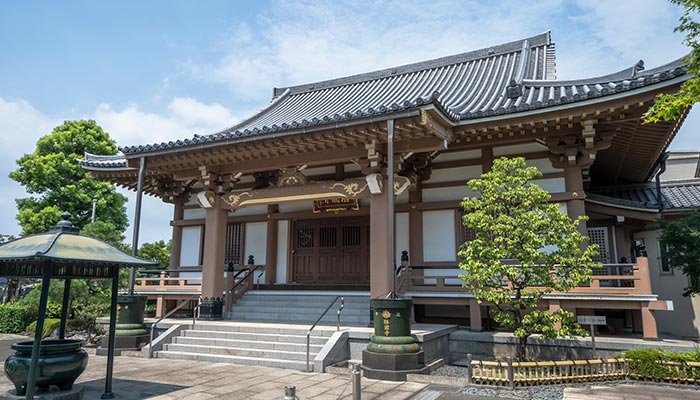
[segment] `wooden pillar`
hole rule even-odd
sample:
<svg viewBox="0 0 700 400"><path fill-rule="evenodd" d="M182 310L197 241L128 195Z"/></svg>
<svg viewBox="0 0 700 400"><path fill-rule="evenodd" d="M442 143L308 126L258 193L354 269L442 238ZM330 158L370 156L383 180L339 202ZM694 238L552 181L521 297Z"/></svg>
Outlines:
<svg viewBox="0 0 700 400"><path fill-rule="evenodd" d="M276 213L280 210L277 204L272 204L267 206L267 226L266 249L265 282L269 284L273 284L276 282L277 260L278 236L278 221L272 218L272 214Z"/></svg>
<svg viewBox="0 0 700 400"><path fill-rule="evenodd" d="M163 296L161 295L156 298L156 310L155 317L158 318L163 317L166 313L167 312L166 307L166 301L165 301Z"/></svg>
<svg viewBox="0 0 700 400"><path fill-rule="evenodd" d="M385 296L392 290L393 274L393 256L388 239L390 234L389 229L387 209L388 207L388 196L391 191L387 189L387 180L383 179L383 188L381 194L373 194L370 199L370 236L371 240L370 249L370 290L371 298L381 298Z"/></svg>
<svg viewBox="0 0 700 400"><path fill-rule="evenodd" d="M580 167L572 166L567 166L565 169L565 190L572 193L572 199L567 201L567 214L572 220L580 216L585 215L585 202L584 204L585 192L583 187L582 170ZM587 236L587 227L584 220L577 228L580 233Z"/></svg>
<svg viewBox="0 0 700 400"><path fill-rule="evenodd" d="M183 230L182 226L176 225L176 222L183 220L184 216L184 200L178 199L174 204L174 210L172 226L172 234L171 247L170 262L169 269L178 269L180 266L180 260L182 244L182 234Z"/></svg>
<svg viewBox="0 0 700 400"><path fill-rule="evenodd" d="M642 304L641 312L642 322L643 340L658 340L657 326L655 317L654 312L650 307L649 301Z"/></svg>
<svg viewBox="0 0 700 400"><path fill-rule="evenodd" d="M213 298L221 298L224 290L224 277L225 243L228 211L219 207L218 201L212 208L206 209L204 240L204 251L202 277L202 297Z"/></svg>
<svg viewBox="0 0 700 400"><path fill-rule="evenodd" d="M481 149L482 169L482 173L484 173L488 172L492 169L494 157L493 152L493 148L491 147L485 147Z"/></svg>
<svg viewBox="0 0 700 400"><path fill-rule="evenodd" d="M481 332L483 328L482 327L482 322L481 307L476 299L472 298L473 299L469 299L470 319L470 331L475 332Z"/></svg>

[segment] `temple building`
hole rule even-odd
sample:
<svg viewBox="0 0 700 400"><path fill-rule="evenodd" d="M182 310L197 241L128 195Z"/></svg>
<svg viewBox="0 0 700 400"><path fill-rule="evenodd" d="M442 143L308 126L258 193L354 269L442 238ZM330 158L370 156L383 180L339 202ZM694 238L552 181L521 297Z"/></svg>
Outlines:
<svg viewBox="0 0 700 400"><path fill-rule="evenodd" d="M590 219L580 229L601 247L598 261L604 263L587 286L545 296L544 308L570 310L579 315L606 315L608 333L636 333L653 340L662 333L691 338L700 338L700 308L697 299L681 298L684 275L665 266L657 238L659 217L676 218L685 211L700 208L700 178L654 182L654 178L663 170L667 148L682 124L688 110L677 121L645 124L640 119L659 93L673 92L690 77L681 60L648 70L641 61L610 75L576 80L556 80L555 47L549 32L532 37L452 56L336 79L275 89L270 103L251 117L218 132L154 144L124 146L118 156L86 155L81 164L92 177L137 191L141 171L143 192L173 204L171 270L136 289L157 300L159 315L190 295L200 293L203 305L217 317L236 316L236 301L244 291L231 289L243 276L250 275L249 291L353 292L372 299L396 291L414 299L416 321L460 323L474 330L494 329L486 304L480 304L460 285L457 250L471 235L461 224L460 200L473 194L464 183L490 169L494 158L520 156L544 173L536 183L551 193L552 199L572 218L586 214ZM258 272L246 268L250 257Z"/></svg>

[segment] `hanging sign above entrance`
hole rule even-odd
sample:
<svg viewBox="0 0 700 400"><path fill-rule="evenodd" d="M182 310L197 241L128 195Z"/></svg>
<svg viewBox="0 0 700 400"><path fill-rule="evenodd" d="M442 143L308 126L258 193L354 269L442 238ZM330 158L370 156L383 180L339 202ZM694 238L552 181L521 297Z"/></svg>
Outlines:
<svg viewBox="0 0 700 400"><path fill-rule="evenodd" d="M330 199L315 200L313 206L313 213L330 212L335 212L351 210L359 210L359 201L357 198L353 199L343 198L328 198Z"/></svg>

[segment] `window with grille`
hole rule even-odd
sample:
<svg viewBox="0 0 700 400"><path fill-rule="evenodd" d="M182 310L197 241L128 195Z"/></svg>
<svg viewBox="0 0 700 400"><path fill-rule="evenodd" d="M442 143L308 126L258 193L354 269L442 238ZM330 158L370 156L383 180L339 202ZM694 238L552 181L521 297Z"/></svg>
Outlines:
<svg viewBox="0 0 700 400"><path fill-rule="evenodd" d="M466 212L461 208L457 213L458 218L459 218L458 222L460 229L458 229L458 233L457 238L458 242L458 246L461 246L465 242L474 240L476 237L476 232L474 229L468 228L463 224L463 218Z"/></svg>
<svg viewBox="0 0 700 400"><path fill-rule="evenodd" d="M673 275L673 270L669 262L667 254L668 251L666 245L662 242L657 242L659 251L660 273L663 275Z"/></svg>
<svg viewBox="0 0 700 400"><path fill-rule="evenodd" d="M243 264L242 255L242 233L243 227L241 223L228 223L226 230L225 262L226 266L232 264L237 265Z"/></svg>
<svg viewBox="0 0 700 400"><path fill-rule="evenodd" d="M610 254L608 236L608 231L607 227L592 227L588 229L589 243L598 245L598 256L593 257L593 261L605 263L610 263Z"/></svg>

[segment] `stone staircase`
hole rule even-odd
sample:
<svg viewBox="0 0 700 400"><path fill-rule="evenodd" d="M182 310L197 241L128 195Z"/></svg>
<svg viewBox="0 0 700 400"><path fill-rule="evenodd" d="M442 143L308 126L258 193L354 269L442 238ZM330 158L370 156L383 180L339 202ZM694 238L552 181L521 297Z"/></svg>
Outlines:
<svg viewBox="0 0 700 400"><path fill-rule="evenodd" d="M288 292L263 290L265 291L249 291L233 306L231 319L235 321L258 322L273 322L308 325L312 325L336 296L327 292L313 291L304 291ZM341 326L369 326L369 294L358 295L352 294L343 294L344 300L344 307L341 314ZM328 312L321 321L320 325L336 325L336 313L340 304L339 300Z"/></svg>
<svg viewBox="0 0 700 400"><path fill-rule="evenodd" d="M199 320L192 329L184 330L168 344L164 344L162 350L155 352L155 358L182 359L266 366L302 370L306 370L306 332L336 295L319 292L313 293L285 293L269 291L250 291L234 307L232 321L208 322ZM341 315L341 327L346 326L369 326L369 296L345 296L345 305ZM337 303L312 333L310 341L310 359L313 366L313 360L335 331Z"/></svg>

